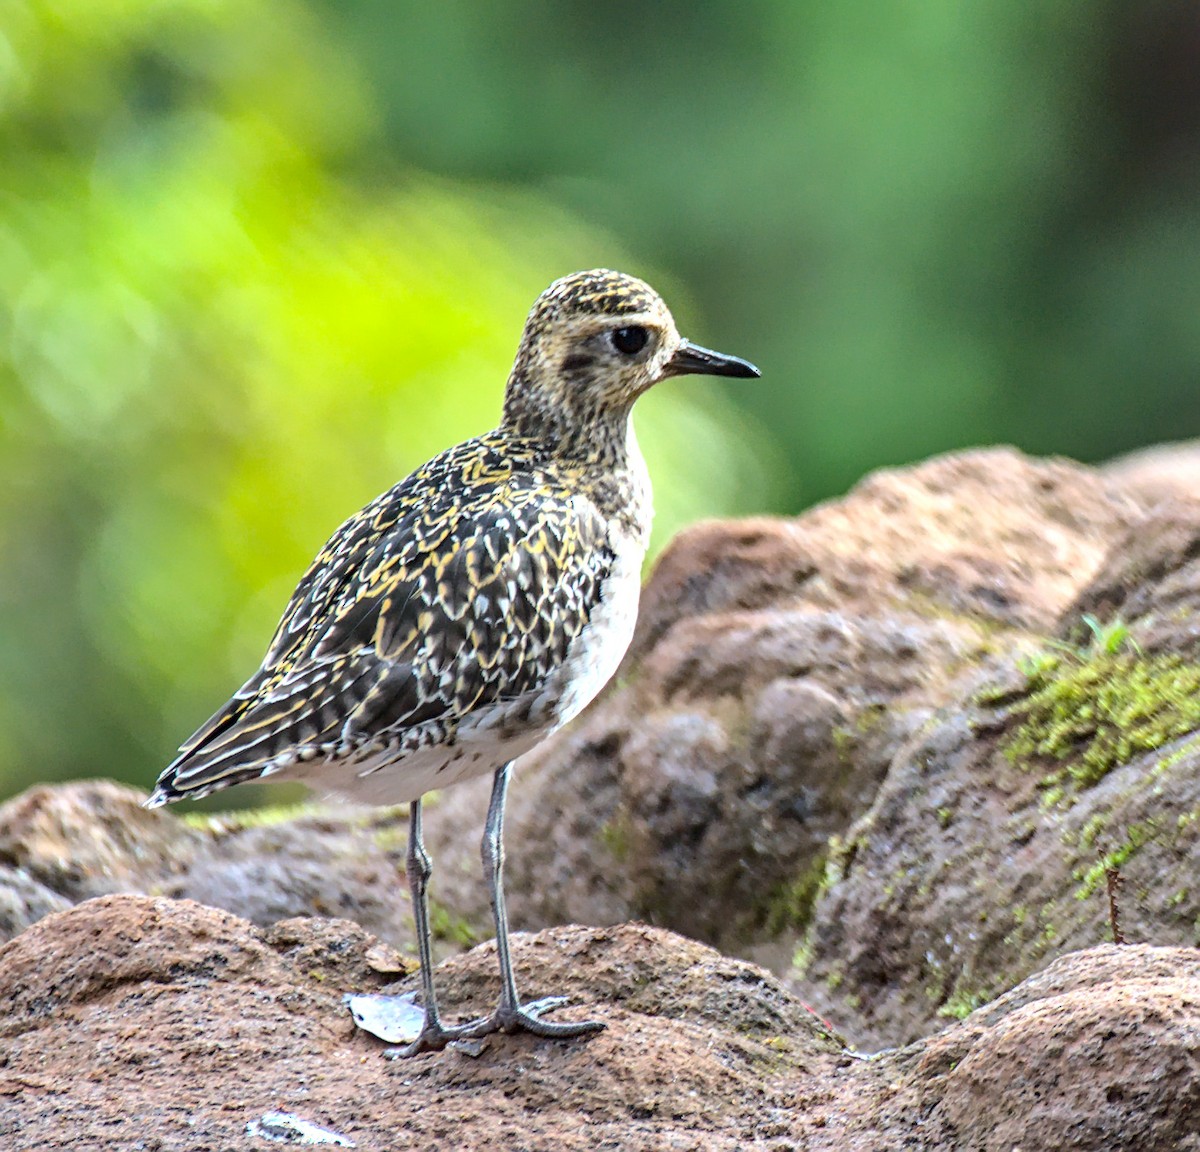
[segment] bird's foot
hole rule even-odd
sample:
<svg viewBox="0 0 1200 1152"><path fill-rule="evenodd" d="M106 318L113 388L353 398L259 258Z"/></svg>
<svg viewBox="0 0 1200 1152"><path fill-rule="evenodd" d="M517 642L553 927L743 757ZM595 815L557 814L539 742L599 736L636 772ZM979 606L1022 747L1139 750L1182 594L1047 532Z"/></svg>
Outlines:
<svg viewBox="0 0 1200 1152"><path fill-rule="evenodd" d="M497 1030L486 1026L491 1023L492 1017L487 1017L463 1025L448 1027L436 1021L431 1024L427 1019L421 1031L415 1039L404 1045L387 1049L382 1053L387 1059L403 1059L413 1057L426 1052L436 1052L442 1050L455 1041L474 1039L488 1034Z"/></svg>
<svg viewBox="0 0 1200 1152"><path fill-rule="evenodd" d="M571 1038L602 1031L606 1026L603 1022L594 1020L571 1022L566 1021L556 1022L542 1019L542 1014L552 1011L568 1003L568 996L550 996L522 1005L501 1005L488 1020L492 1030L512 1034L524 1031L539 1037L550 1038Z"/></svg>
<svg viewBox="0 0 1200 1152"><path fill-rule="evenodd" d="M568 996L550 996L518 1006L502 1005L491 1015L462 1025L448 1027L437 1021L431 1025L427 1020L418 1037L405 1045L385 1050L384 1055L390 1059L401 1059L442 1050L457 1041L476 1040L497 1033L513 1034L524 1032L543 1038L567 1039L599 1032L607 1026L604 1022L593 1020L573 1022L544 1020L541 1016L568 1003Z"/></svg>

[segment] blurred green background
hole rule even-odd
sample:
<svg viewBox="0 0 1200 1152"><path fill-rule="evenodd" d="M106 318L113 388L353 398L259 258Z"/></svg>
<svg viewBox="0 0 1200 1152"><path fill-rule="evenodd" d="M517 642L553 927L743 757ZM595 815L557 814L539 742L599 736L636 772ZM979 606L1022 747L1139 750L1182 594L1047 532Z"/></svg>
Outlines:
<svg viewBox="0 0 1200 1152"><path fill-rule="evenodd" d="M1092 461L1152 441L1200 435L1200 10L1191 4L990 0L891 5L865 0L630 4L366 0L5 0L0 6L0 796L33 781L108 774L148 785L178 743L253 670L297 576L339 520L444 445L492 426L525 311L549 280L580 267L613 265L649 278L668 298L686 335L759 363L762 382L671 381L642 403L638 426L657 486L657 546L689 519L758 511L793 512L845 488L868 469L974 443L1002 441Z"/></svg>

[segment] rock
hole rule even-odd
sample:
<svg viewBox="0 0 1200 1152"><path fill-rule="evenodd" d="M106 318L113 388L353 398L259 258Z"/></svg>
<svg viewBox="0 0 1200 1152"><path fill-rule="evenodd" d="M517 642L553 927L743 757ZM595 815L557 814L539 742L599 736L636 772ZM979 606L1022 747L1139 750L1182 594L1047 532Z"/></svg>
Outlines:
<svg viewBox="0 0 1200 1152"><path fill-rule="evenodd" d="M1158 503L1116 538L1104 563L1063 615L1057 630L1061 637L1078 644L1088 640L1086 627L1080 622L1086 612L1103 621L1118 619L1134 631L1139 647L1148 652L1172 651L1193 657L1200 653L1200 488L1195 499L1168 497Z"/></svg>
<svg viewBox="0 0 1200 1152"><path fill-rule="evenodd" d="M1200 495L1200 439L1159 445L1132 452L1110 461L1101 470L1148 508L1162 500L1174 498L1193 499Z"/></svg>
<svg viewBox="0 0 1200 1152"><path fill-rule="evenodd" d="M47 914L70 907L71 901L37 881L23 869L0 865L0 943L11 938Z"/></svg>
<svg viewBox="0 0 1200 1152"><path fill-rule="evenodd" d="M871 616L890 606L937 619L959 615L1022 628L1044 629L1052 625L1080 585L1104 558L1109 540L1139 514L1137 502L1119 486L1093 470L1063 459L1034 460L1006 447L945 455L906 469L884 469L867 477L845 497L816 507L793 521L758 520L701 525L682 532L663 554L646 589L631 657L636 660L680 620L737 611L774 610L791 603Z"/></svg>
<svg viewBox="0 0 1200 1152"><path fill-rule="evenodd" d="M241 819L214 818L201 825L202 839L195 845L184 871L160 889L164 894L188 898L233 911L262 928L292 916L321 916L353 920L368 931L400 948L412 948L412 926L404 868L407 815L392 809L366 810L315 805L276 814L266 822L259 822L251 812Z"/></svg>
<svg viewBox="0 0 1200 1152"><path fill-rule="evenodd" d="M71 901L114 892L148 891L177 870L193 849L199 835L179 820L165 821L141 806L146 794L127 786L101 780L58 786L35 786L0 807L0 861L19 869L55 893Z"/></svg>
<svg viewBox="0 0 1200 1152"><path fill-rule="evenodd" d="M982 712L948 716L898 756L873 807L848 833L817 900L792 984L867 1049L910 1040L987 1002L1065 951L1112 939L1104 863L1118 865L1126 885L1118 900L1121 928L1128 940L1194 945L1200 897L1194 882L1199 853L1194 823L1200 808L1200 747L1180 740L1112 770L1105 779L1048 805L1043 778L1006 760L992 737L979 738L988 717Z"/></svg>
<svg viewBox="0 0 1200 1152"><path fill-rule="evenodd" d="M227 909L264 928L287 917L316 915L349 918L398 948L411 948L412 930L404 870L407 818L403 811L295 806L285 809L183 819L170 810L144 810L145 792L106 781L85 781L52 787L34 787L0 807L0 940L7 939L42 915L95 894L135 892L190 898ZM489 918L484 911L478 930L434 900L434 919L442 950L457 950L485 934Z"/></svg>
<svg viewBox="0 0 1200 1152"><path fill-rule="evenodd" d="M935 1130L945 1123L958 1147L1009 1152L1012 1148L1137 1149L1195 1147L1200 1106L1200 1082L1196 1075L1200 1053L1200 958L1194 950L1106 946L1068 955L957 1027L923 1044L916 1071L937 1101L928 1117Z"/></svg>
<svg viewBox="0 0 1200 1152"><path fill-rule="evenodd" d="M1200 502L1148 496L1110 472L995 450L957 454L870 477L846 497L795 519L700 525L675 540L649 579L634 646L614 685L588 713L518 764L508 817L508 886L513 925L526 928L579 920L602 926L640 918L770 965L864 1048L910 1041L999 995L1068 950L1111 939L1104 871L1115 866L1127 882L1118 904L1129 939L1193 944L1199 911L1195 732L1200 721ZM0 860L56 899L138 889L217 903L259 924L315 913L351 917L398 949L410 948L401 813L308 810L279 819L189 820L138 808L139 793L95 785L32 792L0 809ZM489 783L482 779L430 799L427 835L436 862L434 923L444 952L491 934L477 851ZM11 889L15 928L44 906Z"/></svg>
<svg viewBox="0 0 1200 1152"><path fill-rule="evenodd" d="M836 1067L840 1050L808 1012L764 972L640 925L611 930L561 929L514 941L518 972L526 989L570 993L573 1013L599 1015L610 1028L593 1041L574 1044L498 1035L478 1060L449 1052L398 1063L382 1058L382 1045L355 1029L340 997L345 989L379 988L365 933L344 922L296 921L267 934L239 918L187 901L111 895L50 916L0 950L0 996L12 1007L0 1027L7 1055L0 1073L0 1140L37 1131L40 1149L135 1146L140 1139L159 1149L251 1148L245 1127L270 1111L289 1111L355 1140L359 1147L430 1146L589 1149L626 1132L626 1147L657 1147L660 1134L699 1132L706 1148L732 1148L752 1141L764 1115L786 1117L797 1099L796 1074ZM488 945L443 966L437 975L449 1012L486 1010L497 992L494 948ZM339 957L333 968L319 958Z"/></svg>
<svg viewBox="0 0 1200 1152"><path fill-rule="evenodd" d="M1125 882L1118 899L1121 926L1128 940L1195 945L1200 898L1195 878L1200 856L1200 684L1192 604L1200 605L1200 505L1167 500L1113 538L1110 554L1051 629L1066 642L1043 640L1039 672L1022 676L1011 654L1010 671L985 693L957 699L894 759L870 809L839 839L792 976L794 986L866 1047L905 1042L992 999L1063 952L1112 939L1105 868L1116 868ZM1088 610L1115 631L1095 638L1080 620ZM1042 699L1041 709L1022 711L1030 699Z"/></svg>
<svg viewBox="0 0 1200 1152"><path fill-rule="evenodd" d="M616 686L580 722L522 759L511 795L508 822L510 906L515 922L528 927L574 919L606 924L638 916L728 949L785 966L807 925L832 842L870 808L896 754L938 713L1012 673L1017 659L1045 640L1141 512L1136 500L1095 471L1064 461L1034 461L1000 449L959 454L872 476L847 496L795 519L700 525L681 534L663 554L645 590L637 634ZM449 791L428 826L430 842L455 879L464 874L462 828L479 826L487 785L483 782ZM451 899L475 923L484 915L477 888L455 887Z"/></svg>
<svg viewBox="0 0 1200 1152"><path fill-rule="evenodd" d="M559 990L572 998L563 1014L602 1018L607 1030L582 1042L495 1035L477 1057L450 1051L389 1062L380 1043L354 1027L341 999L342 991L392 989L375 965L378 944L351 922L295 919L266 932L237 917L185 900L109 895L48 916L0 949L0 996L10 1009L0 1026L0 1143L52 1152L79 1147L259 1150L264 1117L281 1112L363 1147L551 1150L683 1148L727 1152L748 1147L856 1150L909 1147L930 1150L1072 1147L1080 1150L1186 1146L1200 1100L1200 962L1193 950L1113 946L1074 954L939 1036L867 1061L851 1058L818 1018L765 971L660 930L634 924L610 929L561 928L513 938L519 979L530 995ZM494 946L484 945L443 963L435 975L448 1012L472 1015L490 1006L497 986Z"/></svg>

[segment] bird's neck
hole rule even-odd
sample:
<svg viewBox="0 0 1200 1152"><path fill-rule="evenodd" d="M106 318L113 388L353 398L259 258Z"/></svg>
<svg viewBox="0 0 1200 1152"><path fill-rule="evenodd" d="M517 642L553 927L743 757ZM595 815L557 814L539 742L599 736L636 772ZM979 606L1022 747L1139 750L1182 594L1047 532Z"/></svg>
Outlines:
<svg viewBox="0 0 1200 1152"><path fill-rule="evenodd" d="M499 431L506 437L523 443L546 467L575 476L603 514L623 525L629 536L646 546L652 517L652 497L649 474L633 428L630 406L619 412L608 408L602 413L576 413L524 404L517 406L507 404Z"/></svg>
<svg viewBox="0 0 1200 1152"><path fill-rule="evenodd" d="M631 417L627 413L620 452L602 463L594 457L580 467L588 495L600 512L615 526L620 525L620 533L626 543L644 550L648 544L653 511L651 486L647 467L638 444Z"/></svg>
<svg viewBox="0 0 1200 1152"><path fill-rule="evenodd" d="M593 406L581 394L573 403L561 393L552 400L535 389L513 386L511 382L505 398L501 430L506 434L536 445L540 454L563 463L608 471L621 470L629 465L631 447L640 462L636 439L632 437L630 418L632 404Z"/></svg>

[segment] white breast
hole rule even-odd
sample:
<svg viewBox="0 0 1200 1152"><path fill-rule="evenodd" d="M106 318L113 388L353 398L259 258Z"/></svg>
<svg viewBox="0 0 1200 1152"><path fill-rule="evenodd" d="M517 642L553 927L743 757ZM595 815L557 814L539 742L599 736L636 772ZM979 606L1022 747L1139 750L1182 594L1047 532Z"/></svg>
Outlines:
<svg viewBox="0 0 1200 1152"><path fill-rule="evenodd" d="M600 600L591 613L588 623L568 648L565 663L548 678L541 695L554 718L552 730L569 722L590 703L613 676L630 644L636 623L640 591L643 549L626 547L618 555L611 573L605 582Z"/></svg>

